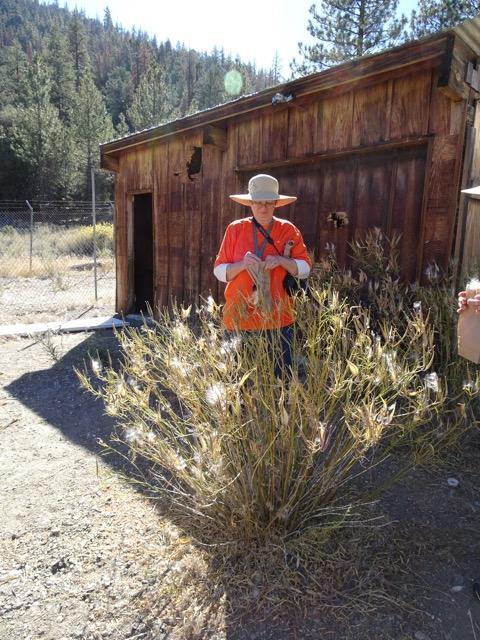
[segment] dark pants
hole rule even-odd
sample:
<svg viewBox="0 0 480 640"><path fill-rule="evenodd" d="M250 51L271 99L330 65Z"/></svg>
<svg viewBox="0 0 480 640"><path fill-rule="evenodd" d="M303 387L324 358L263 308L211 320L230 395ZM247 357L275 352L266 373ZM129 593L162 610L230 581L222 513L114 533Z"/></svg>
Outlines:
<svg viewBox="0 0 480 640"><path fill-rule="evenodd" d="M294 325L292 324L278 329L260 331L267 337L270 351L275 358L274 371L276 377L281 378L285 377L290 379L292 367L292 346L294 331ZM249 337L259 332L257 331L240 331L239 333L242 338L248 341ZM239 335L234 332L228 331L227 335Z"/></svg>
<svg viewBox="0 0 480 640"><path fill-rule="evenodd" d="M280 329L280 360L275 362L275 373L276 377L281 377L284 375L290 378L292 367L292 355L293 329L293 325L289 325ZM276 339L277 340L278 333L271 330L272 337L271 335L272 345Z"/></svg>

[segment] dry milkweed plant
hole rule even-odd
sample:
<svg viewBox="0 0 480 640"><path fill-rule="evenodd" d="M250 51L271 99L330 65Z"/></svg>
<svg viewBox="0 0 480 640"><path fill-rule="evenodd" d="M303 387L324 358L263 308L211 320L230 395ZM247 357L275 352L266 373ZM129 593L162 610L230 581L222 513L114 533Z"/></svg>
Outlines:
<svg viewBox="0 0 480 640"><path fill-rule="evenodd" d="M375 332L371 329L368 310L350 306L333 290L312 287L310 297L298 296L296 307L297 320L292 349L295 363L290 376L275 377L276 348L264 333L252 334L247 341L238 334L225 335L221 325L219 309L212 301L195 312L190 308L162 314L154 326L126 330L119 335L124 357L119 368L96 368L96 381L79 372L83 385L105 402L107 413L115 417L118 425L116 440L125 443L136 472L135 482L144 485L150 495L163 501L172 520L199 544L237 553L271 545L295 557L312 560L337 528L366 525L362 507L380 487L359 486L359 479L398 448L407 446L412 455L404 468L430 458L443 449L466 423L466 410L445 411L447 382L430 369L434 355L433 335L422 315L412 311L403 333L386 323ZM437 418L441 411L443 428L437 430Z"/></svg>
<svg viewBox="0 0 480 640"><path fill-rule="evenodd" d="M432 290L399 282L393 268L373 277L362 270L350 271L329 265L328 274L318 270L311 280L309 295L297 294L296 319L292 350L294 364L290 375L276 377L277 343L261 332L244 336L222 330L221 309L211 297L200 308L180 308L160 313L155 324L118 333L123 356L118 366L92 363L92 372L77 372L84 387L104 401L107 413L115 417L118 428L108 448L125 452L131 466L128 478L160 503L168 521L176 525L182 543L174 548L185 560L174 560L179 569L161 581L169 600L172 620L178 611L192 610L192 620L201 627L198 637L204 637L207 622L199 623L198 611L233 606L247 611L267 603L282 609L289 600L303 606L307 596L339 614L342 604L369 609L366 600L384 601L387 593L380 587L385 570L392 568L391 550L378 552L383 534L370 503L414 466L438 461L474 422L480 396L478 372L457 361L450 327L452 298L445 283ZM380 256L381 249L371 249L372 240L364 252ZM365 557L365 572L355 559ZM197 577L209 570L209 577L199 581Z"/></svg>
<svg viewBox="0 0 480 640"><path fill-rule="evenodd" d="M357 269L362 271L368 279L378 280L379 277L387 275L396 279L400 277L399 247L401 239L400 235L395 233L390 237L386 236L379 228L374 228L367 232L363 238L358 238L353 240L350 245L350 250L353 261Z"/></svg>
<svg viewBox="0 0 480 640"><path fill-rule="evenodd" d="M389 239L380 229L374 229L350 243L350 266L346 268L330 262L327 269L321 262L315 269L319 286L333 288L352 305L357 305L369 310L371 328L376 330L383 325L393 324L401 334L405 332L412 313L421 315L428 329L433 345L432 369L445 380L448 390L445 401L450 410L456 407L458 399L462 405L461 395L464 390L478 387L478 367L457 356L457 336L456 289L453 264L443 271L437 264L428 265L420 282L408 282L401 278L399 269L401 245L401 238L398 234ZM480 404L471 395L466 406L472 423L478 419ZM410 356L414 357L414 351L410 348Z"/></svg>
<svg viewBox="0 0 480 640"><path fill-rule="evenodd" d="M443 276L425 285L404 283L397 274L399 240L389 244L379 231L352 248L352 269L337 265L334 246L324 267L317 265L308 296L299 293L296 302L296 327L292 346L294 365L291 376L275 377L276 352L265 335L225 334L221 326L221 309L211 297L199 309L181 308L160 314L155 324L118 333L123 356L118 366L91 357L91 372L78 373L84 386L104 401L108 413L116 418L117 430L108 448L125 453L130 465L128 476L163 508L162 525L175 532L161 556L157 594L146 603L145 620L165 620L179 637L212 637L228 617L265 607L280 617L289 603L320 607L322 615L346 616L354 609L365 614L389 599L398 600L398 594L392 595L392 575L407 572L412 543L392 527L383 529L371 502L417 464L432 464L441 457L478 418L480 380L478 370L456 357L455 300L450 278Z"/></svg>

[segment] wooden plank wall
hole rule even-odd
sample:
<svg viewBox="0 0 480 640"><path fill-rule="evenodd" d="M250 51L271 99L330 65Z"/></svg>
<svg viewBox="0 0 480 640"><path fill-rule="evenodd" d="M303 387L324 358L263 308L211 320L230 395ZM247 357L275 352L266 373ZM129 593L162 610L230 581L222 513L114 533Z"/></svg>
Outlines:
<svg viewBox="0 0 480 640"><path fill-rule="evenodd" d="M127 192L154 191L155 299L162 307L173 297L192 301L198 295L219 294L223 290L213 275L213 263L226 226L233 219L248 215L249 210L229 200L228 194L245 191L249 176L260 171L278 176L283 194L293 190L300 197L295 206L281 210L281 215L292 219L302 231L309 249L319 258L327 241L334 238L340 260L346 259L348 241L373 226L403 232L402 263L407 277L419 276L430 261L446 264L450 253L465 123L465 100L454 102L437 88L438 69L421 67L417 72L398 70L379 80L367 79L339 92L310 96L294 101L291 106L279 105L230 119L226 122L227 150L203 143L202 129L176 135L122 154L116 186L117 222L117 309L123 310L128 300L128 289ZM269 163L346 150L344 158L303 167L299 166L278 170L269 167ZM383 143L418 139L407 154L391 149L387 157L354 153ZM335 232L326 226L325 216L331 210L345 210L353 216L348 228ZM190 180L186 172L186 163L191 157L194 145L202 147L202 170ZM257 171L241 170L256 164ZM430 136L427 150L425 136Z"/></svg>
<svg viewBox="0 0 480 640"><path fill-rule="evenodd" d="M439 77L435 73L432 80L432 97L430 105L429 131L434 137L431 144L431 155L427 169L422 227L423 235L421 261L423 271L430 264L435 262L443 267L447 266L451 253L451 247L455 222L456 203L458 199L459 181L466 123L466 101L453 101L435 87Z"/></svg>
<svg viewBox="0 0 480 640"><path fill-rule="evenodd" d="M467 196L468 198L466 218L465 225L464 244L462 252L462 260L461 269L462 279L460 285L463 289L466 279L472 276L480 278L480 200L472 198ZM475 109L474 126L477 141L474 147L468 187L478 186L480 183L480 107L477 102Z"/></svg>
<svg viewBox="0 0 480 640"><path fill-rule="evenodd" d="M465 237L465 242L463 254L463 267L462 271L463 279L461 287L464 287L467 279L473 276L480 279L480 200L472 198L468 205L468 210L466 222Z"/></svg>
<svg viewBox="0 0 480 640"><path fill-rule="evenodd" d="M115 176L115 227L114 231L116 262L116 310L122 312L128 310L128 301L127 299L129 286L127 260L128 262L127 241L126 198L125 179L125 172L120 165L120 171Z"/></svg>
<svg viewBox="0 0 480 640"><path fill-rule="evenodd" d="M168 214L169 196L168 189L169 143L165 141L156 145L153 151L154 165L153 194L154 210L153 214L154 242L154 260L155 268L154 275L155 279L154 286L156 304L162 308L168 305L169 297L169 230L170 222Z"/></svg>

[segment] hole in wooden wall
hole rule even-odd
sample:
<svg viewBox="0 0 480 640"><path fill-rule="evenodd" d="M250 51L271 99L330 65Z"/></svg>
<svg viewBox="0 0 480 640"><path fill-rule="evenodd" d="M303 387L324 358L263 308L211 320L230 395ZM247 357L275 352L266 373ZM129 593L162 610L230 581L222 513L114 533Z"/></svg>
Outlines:
<svg viewBox="0 0 480 640"><path fill-rule="evenodd" d="M193 181L192 175L200 173L202 162L202 147L193 146L193 153L190 159L186 164L188 178Z"/></svg>

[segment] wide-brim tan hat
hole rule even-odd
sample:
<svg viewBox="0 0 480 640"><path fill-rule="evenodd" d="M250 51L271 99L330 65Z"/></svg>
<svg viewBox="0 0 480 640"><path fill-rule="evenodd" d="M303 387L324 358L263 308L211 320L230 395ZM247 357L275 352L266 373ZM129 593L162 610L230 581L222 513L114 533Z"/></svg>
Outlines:
<svg viewBox="0 0 480 640"><path fill-rule="evenodd" d="M277 179L272 176L264 174L258 174L250 179L248 186L248 194L236 194L228 196L233 200L238 203L248 206L257 201L275 201L276 208L291 204L297 200L297 196L288 196L279 194L279 184Z"/></svg>
<svg viewBox="0 0 480 640"><path fill-rule="evenodd" d="M480 186L475 186L477 187L474 187L462 190L461 192L476 198L480 198Z"/></svg>

